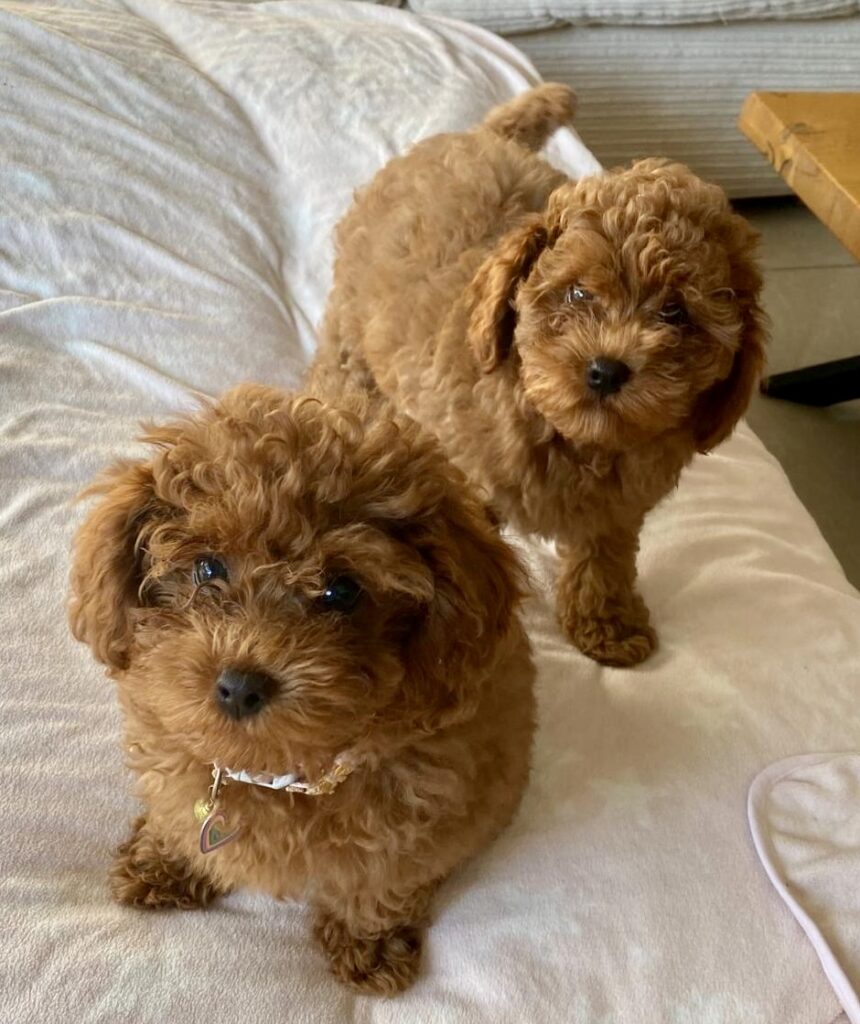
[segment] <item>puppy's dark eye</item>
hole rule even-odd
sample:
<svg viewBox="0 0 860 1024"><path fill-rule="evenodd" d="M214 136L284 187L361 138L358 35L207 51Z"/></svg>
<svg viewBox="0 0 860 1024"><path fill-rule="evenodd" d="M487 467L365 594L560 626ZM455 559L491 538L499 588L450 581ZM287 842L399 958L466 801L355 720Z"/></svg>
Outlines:
<svg viewBox="0 0 860 1024"><path fill-rule="evenodd" d="M659 311L658 316L661 321L672 326L681 326L688 323L688 317L685 309L680 303L669 303Z"/></svg>
<svg viewBox="0 0 860 1024"><path fill-rule="evenodd" d="M228 578L228 572L224 562L213 556L207 556L196 557L194 564L192 576L194 583L199 586L219 579L226 582Z"/></svg>
<svg viewBox="0 0 860 1024"><path fill-rule="evenodd" d="M567 290L565 294L565 302L570 303L587 302L593 300L594 295L579 284L573 284Z"/></svg>
<svg viewBox="0 0 860 1024"><path fill-rule="evenodd" d="M320 604L326 610L348 613L354 609L362 595L362 588L358 582L349 576L336 576L328 582L320 598Z"/></svg>

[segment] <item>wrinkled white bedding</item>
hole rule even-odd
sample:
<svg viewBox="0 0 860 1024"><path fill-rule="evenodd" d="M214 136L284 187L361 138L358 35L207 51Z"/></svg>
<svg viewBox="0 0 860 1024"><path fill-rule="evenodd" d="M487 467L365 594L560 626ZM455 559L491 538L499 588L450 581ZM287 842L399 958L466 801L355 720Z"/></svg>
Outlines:
<svg viewBox="0 0 860 1024"><path fill-rule="evenodd" d="M602 669L573 652L554 627L548 594L554 556L547 546L526 546L543 585L528 614L540 669L540 726L532 785L515 826L442 890L427 947L425 974L411 992L391 1002L356 997L333 982L307 936L304 910L240 892L206 913L146 915L112 905L104 881L110 855L134 810L118 744L118 712L98 666L67 634L63 608L70 536L82 512L69 499L106 461L135 453L136 422L189 406L192 390L212 394L243 378L293 386L308 360L330 275L330 231L357 183L422 134L470 125L493 103L526 86L534 74L513 49L475 29L364 4L71 0L27 4L0 0L0 691L0 981L4 1021L133 1024L362 1021L605 1024L829 1024L839 1008L813 951L757 864L745 817L746 787L763 766L788 754L860 747L860 602L775 462L746 428L714 455L694 463L677 494L652 517L643 540L642 585L663 638L660 654L633 672ZM573 135L562 135L554 155L576 174L597 166Z"/></svg>
<svg viewBox="0 0 860 1024"><path fill-rule="evenodd" d="M809 939L852 1024L860 1024L860 894L857 883L860 876L860 752L802 755L782 760L764 769L752 783L748 804L750 827L758 854L770 880Z"/></svg>

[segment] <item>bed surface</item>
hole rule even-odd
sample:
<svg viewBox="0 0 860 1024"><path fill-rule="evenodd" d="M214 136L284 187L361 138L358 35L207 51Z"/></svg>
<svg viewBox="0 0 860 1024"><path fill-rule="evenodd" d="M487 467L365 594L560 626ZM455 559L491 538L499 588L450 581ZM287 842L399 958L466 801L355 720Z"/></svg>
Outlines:
<svg viewBox="0 0 860 1024"><path fill-rule="evenodd" d="M377 1002L337 986L309 939L306 912L245 891L202 913L146 915L111 904L104 877L135 808L119 748L119 713L102 671L66 631L64 608L70 539L84 511L70 499L109 460L143 453L134 441L139 419L163 417L244 378L293 387L308 361L330 276L330 232L352 193L383 161L421 136L474 123L491 105L532 83L535 74L515 50L477 29L361 3L78 1L24 4L0 0L0 860L0 978L4 1018L17 1024L277 1021L304 1022L561 1022L573 1024L830 1024L840 1009L812 949L757 863L746 821L746 789L763 767L785 756L860 748L860 601L776 463L745 426L714 455L696 460L677 491L650 519L643 538L642 586L662 638L661 652L635 671L602 669L567 646L554 624L549 594L555 556L549 545L523 544L539 585L526 613L539 667L539 728L531 786L518 819L493 848L458 873L439 893L421 980L401 998ZM597 166L573 134L558 135L552 158L577 175Z"/></svg>

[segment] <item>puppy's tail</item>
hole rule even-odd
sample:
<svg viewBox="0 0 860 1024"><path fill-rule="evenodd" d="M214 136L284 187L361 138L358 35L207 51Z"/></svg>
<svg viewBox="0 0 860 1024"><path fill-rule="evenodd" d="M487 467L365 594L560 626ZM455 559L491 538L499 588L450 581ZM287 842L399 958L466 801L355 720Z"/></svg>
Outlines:
<svg viewBox="0 0 860 1024"><path fill-rule="evenodd" d="M508 102L496 107L489 112L481 127L513 141L532 151L540 150L550 135L559 127L572 122L576 107L576 96L572 89L560 83L545 83L534 88Z"/></svg>

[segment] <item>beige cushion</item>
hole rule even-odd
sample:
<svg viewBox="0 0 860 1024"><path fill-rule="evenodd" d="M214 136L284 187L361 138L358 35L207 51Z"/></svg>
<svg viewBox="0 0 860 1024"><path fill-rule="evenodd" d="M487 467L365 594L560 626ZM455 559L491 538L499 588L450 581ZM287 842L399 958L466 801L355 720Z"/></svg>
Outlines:
<svg viewBox="0 0 860 1024"><path fill-rule="evenodd" d="M409 0L408 6L417 12L461 18L502 34L510 34L568 24L663 25L721 23L756 20L805 20L859 14L859 0Z"/></svg>
<svg viewBox="0 0 860 1024"><path fill-rule="evenodd" d="M686 163L706 179L715 181L736 197L786 193L788 188L769 163L736 127L743 100L752 90L860 91L860 16L811 22L766 22L633 28L621 26L567 27L523 34L512 40L531 59L544 79L570 83L579 94L576 129L605 167L616 166L644 156L665 156Z"/></svg>

